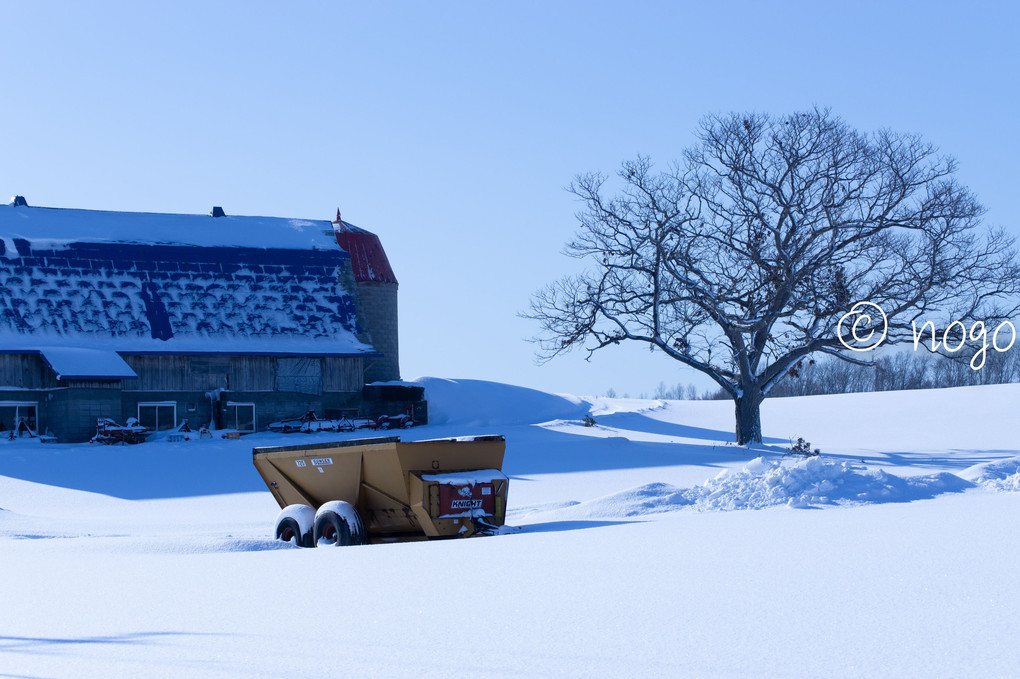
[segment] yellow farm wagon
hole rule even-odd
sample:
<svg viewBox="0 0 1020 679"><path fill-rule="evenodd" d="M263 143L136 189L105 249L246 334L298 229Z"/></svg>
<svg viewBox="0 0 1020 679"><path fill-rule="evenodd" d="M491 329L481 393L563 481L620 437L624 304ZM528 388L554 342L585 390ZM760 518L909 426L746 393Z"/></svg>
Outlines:
<svg viewBox="0 0 1020 679"><path fill-rule="evenodd" d="M479 436L408 442L403 442L397 437L375 438L306 445L253 448L253 462L281 508L275 527L275 538L308 547L325 544L342 546L379 542L470 536L491 533L505 523L508 479L501 471L505 449L504 436Z"/></svg>

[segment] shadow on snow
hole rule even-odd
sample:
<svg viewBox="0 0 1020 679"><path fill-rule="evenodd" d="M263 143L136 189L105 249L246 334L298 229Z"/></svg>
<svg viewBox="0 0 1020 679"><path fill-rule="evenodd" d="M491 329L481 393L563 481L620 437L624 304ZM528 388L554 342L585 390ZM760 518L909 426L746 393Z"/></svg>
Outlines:
<svg viewBox="0 0 1020 679"><path fill-rule="evenodd" d="M85 444L62 444L8 447L0 445L0 475L49 485L104 494L125 499L152 499L269 491L252 464L252 447L324 442L372 437L363 432L279 435L257 434L239 440L212 444L201 442L127 446L100 446ZM745 462L760 455L775 456L785 452L779 446L751 448L733 445L731 432L664 422L635 412L600 416L598 424L643 433L688 438L685 443L633 441L622 435L605 437L533 425L429 425L397 432L380 432L378 436L399 435L404 441L498 433L508 438L503 471L512 476L690 465L717 467ZM954 458L951 453L895 452L850 455L823 451L823 457L907 467L940 465L961 469L982 461L998 459L997 451L982 451L983 455ZM767 443L787 441L768 438ZM702 445L689 440L705 440Z"/></svg>

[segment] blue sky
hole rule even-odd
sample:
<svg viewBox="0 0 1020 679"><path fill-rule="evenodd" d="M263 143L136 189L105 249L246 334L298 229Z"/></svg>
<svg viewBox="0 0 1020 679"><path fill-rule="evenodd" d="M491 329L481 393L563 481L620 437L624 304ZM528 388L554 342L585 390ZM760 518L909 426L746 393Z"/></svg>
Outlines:
<svg viewBox="0 0 1020 679"><path fill-rule="evenodd" d="M815 105L828 106L862 131L881 128L920 133L960 161L959 179L974 190L989 210L985 220L1020 234L1020 211L1015 200L1020 49L1014 36L1020 12L1009 3L770 3L585 2L192 3L4 3L5 28L0 53L6 77L0 100L0 193L25 195L31 205L204 214L219 204L229 213L329 219L340 205L345 219L380 234L400 281L402 374L491 379L556 391L652 393L659 381L707 383L674 362L640 348L612 348L587 363L576 353L536 367L528 338L537 328L519 317L533 291L576 266L560 252L575 230L576 203L563 189L579 171L610 170L641 152L665 165L690 144L698 120L707 113L750 110L784 113Z"/></svg>

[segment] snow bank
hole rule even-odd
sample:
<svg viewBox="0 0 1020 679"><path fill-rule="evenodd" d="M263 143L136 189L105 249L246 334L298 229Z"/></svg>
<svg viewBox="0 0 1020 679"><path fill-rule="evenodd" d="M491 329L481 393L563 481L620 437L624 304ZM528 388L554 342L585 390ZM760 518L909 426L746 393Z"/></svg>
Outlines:
<svg viewBox="0 0 1020 679"><path fill-rule="evenodd" d="M1020 456L1006 459L977 464L962 471L959 475L963 479L992 490L1003 491L1020 491Z"/></svg>
<svg viewBox="0 0 1020 679"><path fill-rule="evenodd" d="M664 410L667 406L667 402L662 400L654 400L597 396L590 397L591 405L591 414L596 417L625 413L645 413Z"/></svg>
<svg viewBox="0 0 1020 679"><path fill-rule="evenodd" d="M481 426L537 424L559 419L582 419L589 411L589 404L576 396L552 394L528 388L486 381L462 379L457 380L428 377L423 377L413 381L425 388L425 397L428 402L430 424Z"/></svg>
<svg viewBox="0 0 1020 679"><path fill-rule="evenodd" d="M757 457L735 473L725 469L717 477L683 492L684 498L700 509L756 509L783 504L795 507L804 507L818 504L904 502L929 498L945 492L958 492L973 485L948 472L906 478L842 461L827 460L821 457L813 457L791 464Z"/></svg>
<svg viewBox="0 0 1020 679"><path fill-rule="evenodd" d="M684 489L665 483L651 483L554 510L550 513L576 519L629 517L687 509L704 510L760 509L774 506L807 507L822 505L904 502L930 498L943 493L961 491L975 484L947 472L906 478L844 462L815 457L793 463L758 457L734 472L727 469L700 485ZM532 508L523 515L541 512L545 508Z"/></svg>

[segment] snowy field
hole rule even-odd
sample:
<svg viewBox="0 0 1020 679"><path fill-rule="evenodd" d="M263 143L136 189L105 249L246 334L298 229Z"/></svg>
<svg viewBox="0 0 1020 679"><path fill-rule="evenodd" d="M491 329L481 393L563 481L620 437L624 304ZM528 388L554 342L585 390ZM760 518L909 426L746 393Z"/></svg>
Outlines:
<svg viewBox="0 0 1020 679"><path fill-rule="evenodd" d="M762 407L766 445L752 451L732 444L732 405L726 402L651 401L557 396L502 384L425 378L433 424L399 433L405 440L485 433L506 434L510 523L520 532L478 539L301 550L269 540L278 508L251 464L251 447L361 437L347 434L256 434L239 441L198 441L109 447L0 442L0 677L696 677L1008 677L1020 675L1020 538L1019 385L776 399ZM822 450L818 459L783 457L783 449L798 435ZM584 428L580 420L590 411L598 425Z"/></svg>

